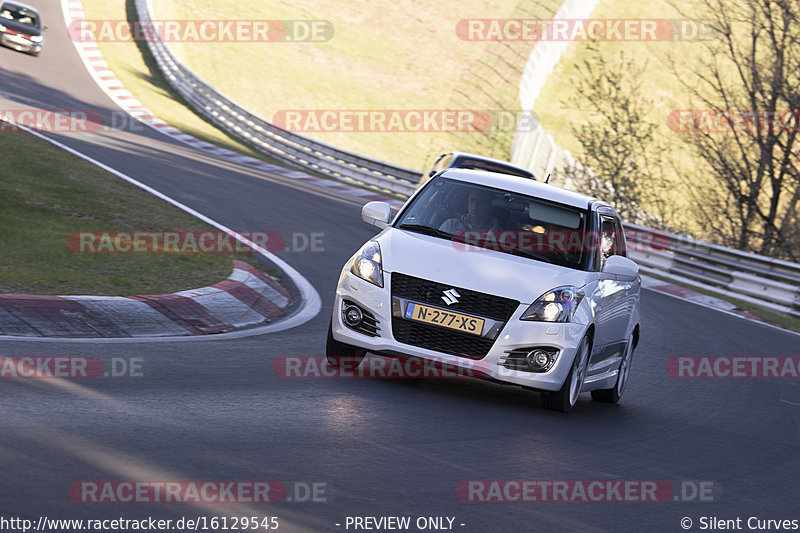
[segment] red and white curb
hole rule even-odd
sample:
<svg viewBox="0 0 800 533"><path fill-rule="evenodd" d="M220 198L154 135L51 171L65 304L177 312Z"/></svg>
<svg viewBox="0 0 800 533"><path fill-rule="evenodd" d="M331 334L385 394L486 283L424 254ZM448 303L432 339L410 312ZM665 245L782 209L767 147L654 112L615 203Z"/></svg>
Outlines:
<svg viewBox="0 0 800 533"><path fill-rule="evenodd" d="M301 171L270 164L255 158L234 152L199 139L185 133L165 122L144 106L133 94L128 91L108 66L95 40L83 39L72 39L75 46L88 71L100 88L122 109L131 117L176 140L202 151L229 161L321 187L339 192L367 201L380 200L399 206L404 203L396 199L330 179L311 176ZM62 0L62 9L67 27L75 31L79 22L86 19L81 0Z"/></svg>
<svg viewBox="0 0 800 533"><path fill-rule="evenodd" d="M18 337L102 338L122 338L200 335L225 333L272 322L282 316L292 301L292 295L274 279L242 261L234 261L234 270L229 278L212 286L169 294L120 297L78 296L44 296L17 294L0 295L0 334Z"/></svg>

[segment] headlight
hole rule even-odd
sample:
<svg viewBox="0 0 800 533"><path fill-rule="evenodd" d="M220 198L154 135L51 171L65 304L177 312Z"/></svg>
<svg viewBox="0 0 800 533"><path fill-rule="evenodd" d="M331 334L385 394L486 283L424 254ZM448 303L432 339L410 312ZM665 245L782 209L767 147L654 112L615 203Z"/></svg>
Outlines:
<svg viewBox="0 0 800 533"><path fill-rule="evenodd" d="M30 39L33 42L38 43L42 42L43 38L42 36L31 36Z"/></svg>
<svg viewBox="0 0 800 533"><path fill-rule="evenodd" d="M533 303L528 308L522 315L520 319L530 321L555 322L569 322L584 296L583 290L576 287L567 286L554 289L542 295Z"/></svg>
<svg viewBox="0 0 800 533"><path fill-rule="evenodd" d="M369 241L356 253L351 270L352 273L361 278L382 288L383 282L381 252L378 242L374 241Z"/></svg>

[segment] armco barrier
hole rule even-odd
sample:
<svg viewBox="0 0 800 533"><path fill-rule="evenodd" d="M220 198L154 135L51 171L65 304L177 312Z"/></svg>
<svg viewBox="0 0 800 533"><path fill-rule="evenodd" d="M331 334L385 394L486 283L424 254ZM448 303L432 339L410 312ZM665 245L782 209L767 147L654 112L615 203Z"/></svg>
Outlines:
<svg viewBox="0 0 800 533"><path fill-rule="evenodd" d="M177 59L165 42L150 39L148 45L160 69L170 84L205 117L256 148L293 166L327 175L332 178L405 198L414 192L421 172L393 165L336 148L278 127L248 111L203 81ZM800 265L727 248L632 224L625 224L628 240L639 244L647 242L650 246L633 246L630 255L640 264L643 272L703 287L712 291L737 297L800 318ZM140 20L152 20L150 0L134 0ZM552 168L554 153L560 150L553 144L545 168ZM585 9L593 5L593 0L572 1ZM536 139L537 145L544 134L539 127Z"/></svg>
<svg viewBox="0 0 800 533"><path fill-rule="evenodd" d="M725 294L800 318L800 264L793 263L716 245L632 224L624 224L631 256L640 266L644 272L706 288L721 294Z"/></svg>

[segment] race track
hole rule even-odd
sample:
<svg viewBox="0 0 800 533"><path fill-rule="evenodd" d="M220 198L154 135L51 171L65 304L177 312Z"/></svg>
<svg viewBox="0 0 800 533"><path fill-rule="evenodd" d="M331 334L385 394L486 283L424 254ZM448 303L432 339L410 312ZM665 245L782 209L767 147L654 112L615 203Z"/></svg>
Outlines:
<svg viewBox="0 0 800 533"><path fill-rule="evenodd" d="M681 531L680 519L701 517L799 519L800 389L797 379L677 379L666 374L667 359L681 355L798 356L799 337L650 291L643 292L641 338L625 399L618 407L596 403L585 396L569 416L543 410L535 393L476 380L282 379L272 371L278 357L322 355L335 283L342 264L376 230L360 220L360 204L355 198L219 160L147 128L141 131L100 131L85 137L46 135L146 184L233 229L325 234L324 252L278 253L310 282L322 296L322 312L302 326L272 334L235 339L121 343L0 341L0 355L76 355L143 360L142 377L84 380L0 380L0 515L30 518L176 518L240 512L242 507L206 504L79 504L70 499L70 485L87 480L277 480L291 489L297 484L325 483L325 501L243 506L246 511L280 518L280 531L345 531L346 516L455 516L454 530L468 532L529 531ZM0 109L98 110L107 118L116 108L87 73L64 28L60 7L54 2L30 1L41 9L49 28L45 52L38 59L0 47ZM715 489L710 501L580 503L574 502L481 503L460 501L456 489L460 481L489 479L566 480L666 480L677 486L709 481Z"/></svg>

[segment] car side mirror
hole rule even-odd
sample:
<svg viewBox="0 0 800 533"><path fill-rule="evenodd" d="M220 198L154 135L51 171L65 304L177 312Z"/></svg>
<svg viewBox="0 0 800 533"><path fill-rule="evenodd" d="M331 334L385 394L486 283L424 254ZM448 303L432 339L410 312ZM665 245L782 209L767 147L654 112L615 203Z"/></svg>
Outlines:
<svg viewBox="0 0 800 533"><path fill-rule="evenodd" d="M639 266L633 261L626 257L618 255L614 255L607 258L602 269L603 273L614 275L619 281L635 281L639 275Z"/></svg>
<svg viewBox="0 0 800 533"><path fill-rule="evenodd" d="M436 173L436 171L434 170L430 170L428 174L430 176L428 177L433 177Z"/></svg>
<svg viewBox="0 0 800 533"><path fill-rule="evenodd" d="M388 226L391 216L391 206L387 202L377 201L366 203L362 208L362 218L365 222L383 229Z"/></svg>

